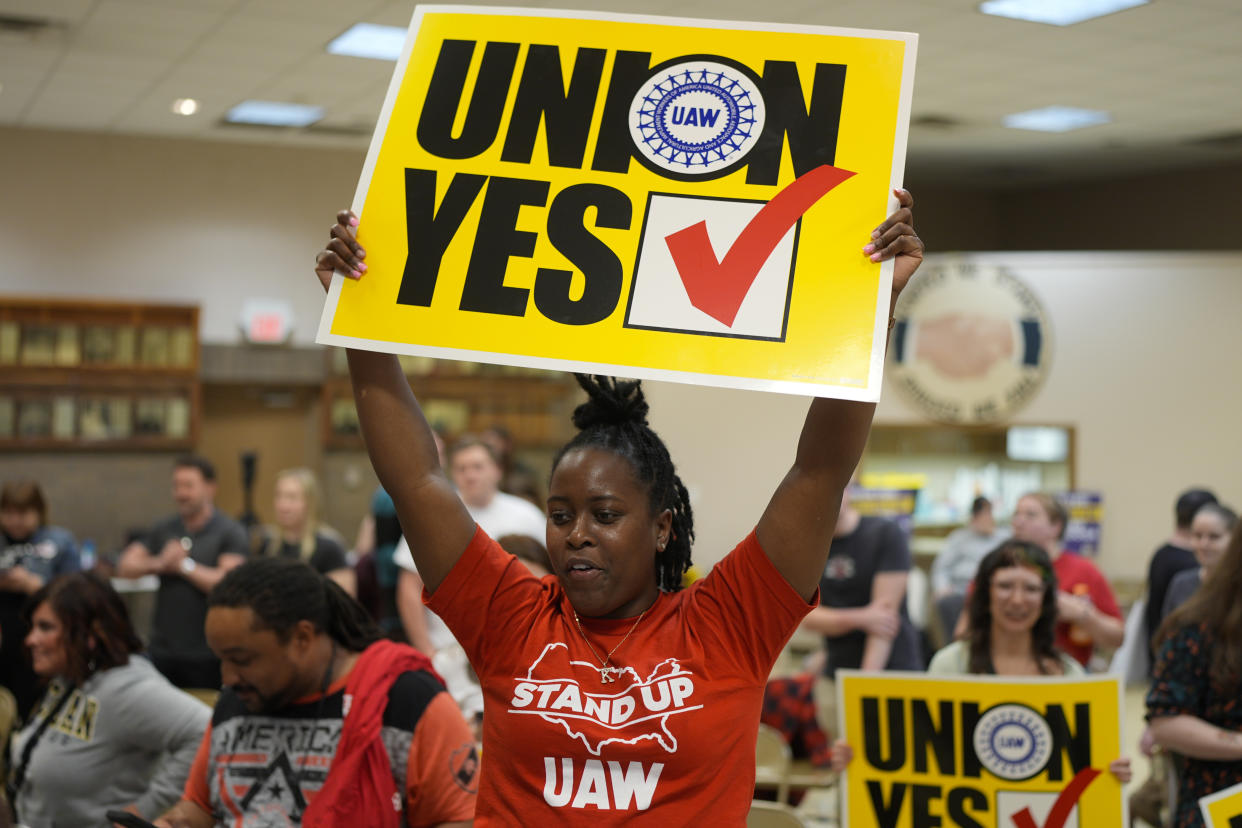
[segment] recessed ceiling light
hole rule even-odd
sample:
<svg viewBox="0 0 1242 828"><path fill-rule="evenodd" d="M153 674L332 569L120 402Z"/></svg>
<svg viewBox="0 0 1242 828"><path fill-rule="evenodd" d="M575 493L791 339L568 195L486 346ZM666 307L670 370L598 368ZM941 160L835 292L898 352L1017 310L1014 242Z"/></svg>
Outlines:
<svg viewBox="0 0 1242 828"><path fill-rule="evenodd" d="M986 14L1060 26L1066 26L1127 9L1147 4L1150 0L986 0L979 5L979 10Z"/></svg>
<svg viewBox="0 0 1242 828"><path fill-rule="evenodd" d="M366 23L358 23L330 42L326 47L327 53L375 59L397 61L401 55L407 32L406 28Z"/></svg>
<svg viewBox="0 0 1242 828"><path fill-rule="evenodd" d="M1064 132L1110 122L1112 117L1106 112L1058 106L1049 106L1044 108L1017 113L1005 116L1003 122L1006 127L1047 132Z"/></svg>
<svg viewBox="0 0 1242 828"><path fill-rule="evenodd" d="M196 99L188 98L178 98L171 104L171 111L176 114L184 116L189 116L195 114L199 108L199 103Z"/></svg>
<svg viewBox="0 0 1242 828"><path fill-rule="evenodd" d="M307 126L323 118L324 112L322 107L291 103L250 100L241 103L230 109L225 117L226 121L236 123L291 127L302 127Z"/></svg>

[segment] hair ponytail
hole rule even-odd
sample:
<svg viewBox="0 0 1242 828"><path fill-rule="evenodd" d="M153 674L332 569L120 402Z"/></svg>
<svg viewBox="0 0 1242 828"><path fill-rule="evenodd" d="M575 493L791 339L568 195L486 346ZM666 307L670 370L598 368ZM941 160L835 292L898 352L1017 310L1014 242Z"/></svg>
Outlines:
<svg viewBox="0 0 1242 828"><path fill-rule="evenodd" d="M328 616L327 626L325 632L335 641L348 650L358 652L381 638L380 631L364 608L331 578L321 575Z"/></svg>

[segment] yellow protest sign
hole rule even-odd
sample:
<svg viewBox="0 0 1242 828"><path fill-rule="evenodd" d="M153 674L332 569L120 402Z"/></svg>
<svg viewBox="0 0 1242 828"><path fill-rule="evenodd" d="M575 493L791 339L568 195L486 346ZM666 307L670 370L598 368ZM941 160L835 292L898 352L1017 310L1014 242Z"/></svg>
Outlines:
<svg viewBox="0 0 1242 828"><path fill-rule="evenodd" d="M1238 784L1212 794L1199 800L1199 807L1204 820L1205 828L1242 828L1242 784Z"/></svg>
<svg viewBox="0 0 1242 828"><path fill-rule="evenodd" d="M891 263L875 264L861 252L873 229L895 207L904 159L917 36L897 33L538 10L420 5L416 10L354 198L369 270L360 282L335 279L320 323L319 342L419 355L871 400L878 398L891 282Z"/></svg>
<svg viewBox="0 0 1242 828"><path fill-rule="evenodd" d="M843 780L842 824L855 828L931 828L935 826L973 828L1121 828L1123 821L1122 786L1108 770L1109 763L1122 755L1120 729L1121 684L1116 677L1056 678L1020 680L985 676L942 678L910 673L865 674L855 671L839 671L836 676L841 731L855 753Z"/></svg>

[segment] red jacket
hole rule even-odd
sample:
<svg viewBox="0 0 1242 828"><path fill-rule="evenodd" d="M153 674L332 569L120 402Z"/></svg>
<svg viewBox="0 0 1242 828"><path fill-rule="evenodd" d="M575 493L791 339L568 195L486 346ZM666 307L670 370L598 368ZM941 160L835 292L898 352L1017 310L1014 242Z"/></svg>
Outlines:
<svg viewBox="0 0 1242 828"><path fill-rule="evenodd" d="M396 789L390 762L380 736L383 716L391 686L402 673L421 669L436 675L429 659L413 648L387 640L380 640L367 647L360 655L347 680L344 699L344 720L340 739L328 776L303 815L302 825L308 828L332 828L343 825L357 825L369 828L397 828L402 824L401 812L404 807L404 792Z"/></svg>

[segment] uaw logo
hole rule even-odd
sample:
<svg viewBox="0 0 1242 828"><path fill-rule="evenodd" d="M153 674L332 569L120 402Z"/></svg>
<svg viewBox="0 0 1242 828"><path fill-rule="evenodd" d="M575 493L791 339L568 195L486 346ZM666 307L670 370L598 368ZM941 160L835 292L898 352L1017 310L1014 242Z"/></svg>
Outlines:
<svg viewBox="0 0 1242 828"><path fill-rule="evenodd" d="M1032 289L1006 268L963 258L931 263L903 294L895 310L896 322L890 343L888 378L911 405L933 420L957 424L991 423L1008 419L1036 396L1048 374L1051 350L1051 332L1048 316Z"/></svg>
<svg viewBox="0 0 1242 828"><path fill-rule="evenodd" d="M721 57L698 56L688 59L683 58L661 65L636 93L631 108L630 132L642 160L659 172L686 178L708 178L726 174L739 165L757 142L764 126L765 108L758 81L746 67Z"/></svg>
<svg viewBox="0 0 1242 828"><path fill-rule="evenodd" d="M568 660L569 674L554 678L535 677L562 672L568 647L560 642L548 645L522 678L516 679L508 713L523 715L534 715L564 730L567 736L582 743L589 753L598 757L604 746L615 743L632 745L646 740L653 741L670 754L677 751L678 741L669 728L670 718L703 708L702 704L693 703L694 683L692 674L681 666L677 659L669 658L659 664L646 676L627 666L616 681L622 688L614 692L593 692L583 687L580 679L599 678L596 666L587 662Z"/></svg>
<svg viewBox="0 0 1242 828"><path fill-rule="evenodd" d="M988 710L979 720L974 729L972 740L976 755L985 768L1000 778L1015 781L1033 778L1045 768L1053 753L1053 734L1046 720L1034 710L1022 704L1002 704Z"/></svg>

